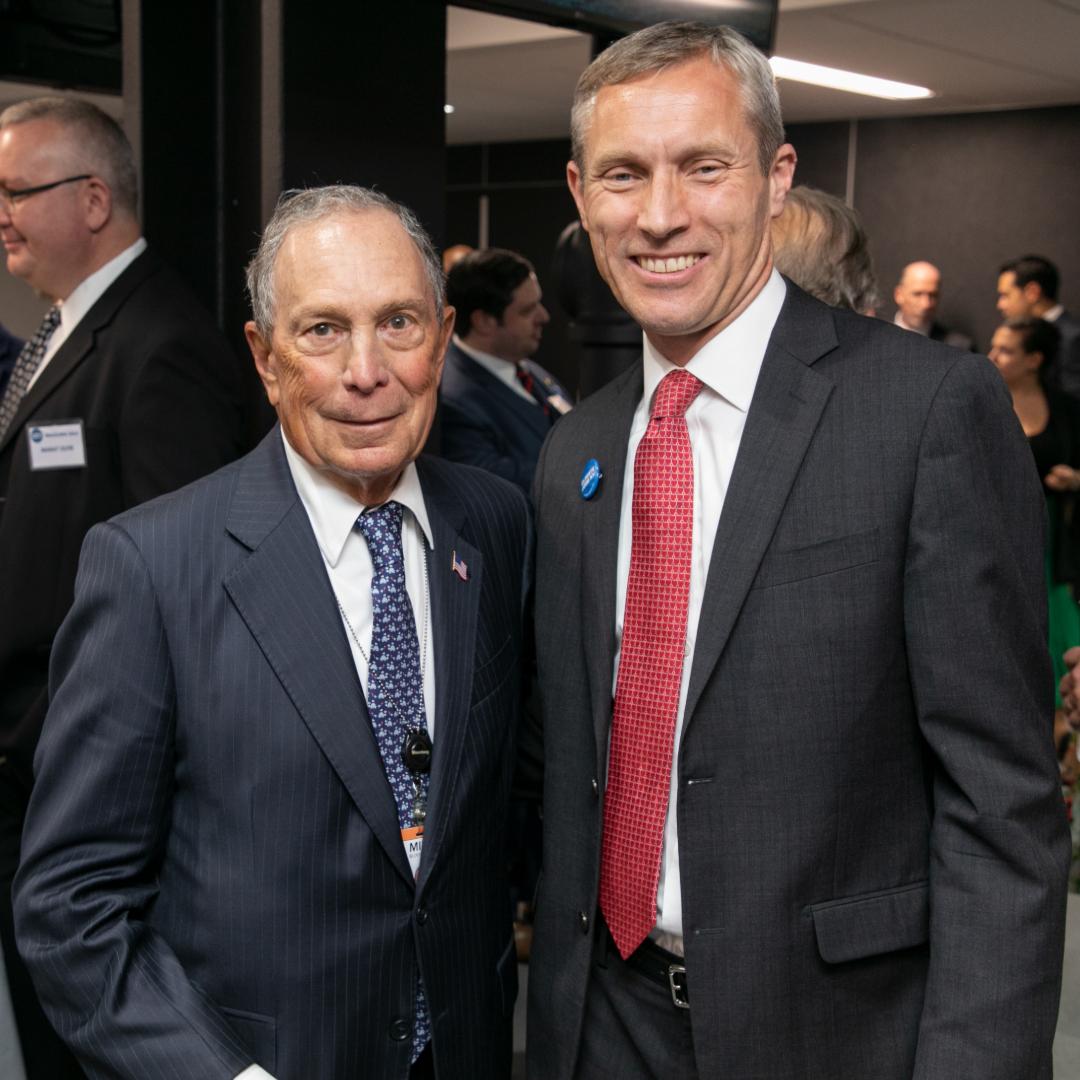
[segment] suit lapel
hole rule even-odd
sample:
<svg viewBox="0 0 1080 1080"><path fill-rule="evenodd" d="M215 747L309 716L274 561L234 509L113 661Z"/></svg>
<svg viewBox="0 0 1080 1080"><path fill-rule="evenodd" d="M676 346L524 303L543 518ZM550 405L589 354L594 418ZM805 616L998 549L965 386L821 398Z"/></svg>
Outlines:
<svg viewBox="0 0 1080 1080"><path fill-rule="evenodd" d="M522 397L478 363L463 353L455 346L451 346L447 356L452 358L460 374L476 386L479 392L491 400L492 406L501 420L502 426L508 426L505 422L505 414L509 414L535 432L542 439L550 429L551 421L541 408Z"/></svg>
<svg viewBox="0 0 1080 1080"><path fill-rule="evenodd" d="M230 507L227 530L251 552L225 579L225 588L286 693L395 867L411 885L413 880L401 840L394 798L384 771L348 643L338 613L336 601L310 523L290 476L277 426L246 461Z"/></svg>
<svg viewBox="0 0 1080 1080"><path fill-rule="evenodd" d="M419 459L417 465L435 547L429 555L429 588L431 600L436 692L433 760L423 857L416 887L423 888L446 833L447 821L451 813L469 712L475 659L477 623L484 571L481 553L463 537L464 515L462 507ZM468 579L463 581L451 568L454 555L468 567Z"/></svg>
<svg viewBox="0 0 1080 1080"><path fill-rule="evenodd" d="M0 451L15 436L48 398L84 361L92 353L96 331L109 324L134 290L160 266L157 259L147 251L135 259L111 285L80 321L49 362L37 380L22 400L0 446Z"/></svg>
<svg viewBox="0 0 1080 1080"><path fill-rule="evenodd" d="M582 506L582 572L584 640L598 763L606 761L607 737L611 719L612 685L615 645L617 555L621 506L628 440L634 412L643 392L643 377L640 363L612 384L614 398L611 408L604 413L605 423L596 426L589 446L582 455L581 468L590 457L598 461L604 475L596 495Z"/></svg>
<svg viewBox="0 0 1080 1080"><path fill-rule="evenodd" d="M808 366L838 344L830 311L788 283L788 295L768 346L746 422L711 555L684 715L689 723L707 681L719 659L776 526L790 490L832 390L833 382Z"/></svg>

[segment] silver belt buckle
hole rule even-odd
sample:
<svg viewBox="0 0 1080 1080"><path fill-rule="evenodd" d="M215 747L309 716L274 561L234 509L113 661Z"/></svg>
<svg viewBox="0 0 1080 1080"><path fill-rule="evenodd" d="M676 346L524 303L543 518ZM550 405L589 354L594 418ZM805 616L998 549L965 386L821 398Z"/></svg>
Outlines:
<svg viewBox="0 0 1080 1080"><path fill-rule="evenodd" d="M677 1008L690 1009L687 993L686 966L681 964L669 964L668 969L668 980L673 1003Z"/></svg>

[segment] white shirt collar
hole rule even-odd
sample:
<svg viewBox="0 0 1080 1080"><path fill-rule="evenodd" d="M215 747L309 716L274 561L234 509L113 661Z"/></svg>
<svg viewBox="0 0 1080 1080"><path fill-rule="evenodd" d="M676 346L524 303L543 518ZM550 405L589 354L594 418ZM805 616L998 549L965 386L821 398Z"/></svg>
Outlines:
<svg viewBox="0 0 1080 1080"><path fill-rule="evenodd" d="M508 370L512 373L516 367L515 362L501 358L478 349L466 343L456 333L452 336L454 344L469 357L481 363L490 369L498 364L499 370Z"/></svg>
<svg viewBox="0 0 1080 1080"><path fill-rule="evenodd" d="M82 281L69 296L58 304L62 327L69 331L75 327L110 286L147 247L147 241L142 236L131 245Z"/></svg>
<svg viewBox="0 0 1080 1080"><path fill-rule="evenodd" d="M894 318L894 325L914 333L917 333L923 336L929 336L930 324L922 328L913 327L906 323L900 311L896 311Z"/></svg>
<svg viewBox="0 0 1080 1080"><path fill-rule="evenodd" d="M706 386L741 411L746 412L749 408L765 351L786 296L786 283L774 267L768 281L750 304L735 320L703 345L684 367L693 374ZM666 359L654 348L646 335L644 339L644 401L651 405L652 397L662 378L678 367Z"/></svg>
<svg viewBox="0 0 1080 1080"><path fill-rule="evenodd" d="M359 515L366 508L331 482L327 475L310 464L291 446L282 428L281 434L287 462L299 496L306 510L322 554L330 567L336 567ZM430 548L434 548L433 536L415 463L409 462L390 497L410 510Z"/></svg>
<svg viewBox="0 0 1080 1080"><path fill-rule="evenodd" d="M1064 312L1064 308L1062 304L1058 303L1046 311L1042 317L1049 322L1056 322Z"/></svg>
<svg viewBox="0 0 1080 1080"><path fill-rule="evenodd" d="M463 341L456 333L453 337L454 344L466 355L524 399L539 407L539 402L524 387L517 377L517 363L503 359L474 348Z"/></svg>

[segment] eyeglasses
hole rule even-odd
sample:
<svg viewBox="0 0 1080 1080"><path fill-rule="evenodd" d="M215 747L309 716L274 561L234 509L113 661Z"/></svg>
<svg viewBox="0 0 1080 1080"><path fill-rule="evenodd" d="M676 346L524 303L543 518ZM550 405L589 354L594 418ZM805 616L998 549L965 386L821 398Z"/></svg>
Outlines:
<svg viewBox="0 0 1080 1080"><path fill-rule="evenodd" d="M10 212L18 202L37 194L51 190L62 185L92 178L92 174L80 174L75 176L64 178L53 182L17 190L7 189L0 185L0 205L5 211Z"/></svg>

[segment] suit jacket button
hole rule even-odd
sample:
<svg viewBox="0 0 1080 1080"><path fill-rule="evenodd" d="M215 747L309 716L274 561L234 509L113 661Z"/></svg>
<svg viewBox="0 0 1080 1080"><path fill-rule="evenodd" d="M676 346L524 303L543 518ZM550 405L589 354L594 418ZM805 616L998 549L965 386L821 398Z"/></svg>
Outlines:
<svg viewBox="0 0 1080 1080"><path fill-rule="evenodd" d="M594 777L591 781L591 789L594 799L598 799L599 795L599 789L598 780Z"/></svg>
<svg viewBox="0 0 1080 1080"><path fill-rule="evenodd" d="M589 929L589 916L582 910L579 914L579 922L580 928L583 934L587 934Z"/></svg>
<svg viewBox="0 0 1080 1080"><path fill-rule="evenodd" d="M411 1025L404 1019L399 1018L394 1020L389 1027L389 1034L391 1038L396 1041L404 1041L410 1037L411 1033Z"/></svg>
<svg viewBox="0 0 1080 1080"><path fill-rule="evenodd" d="M427 921L428 917L428 913L425 907L421 906L416 910L416 920L417 924L423 926Z"/></svg>

